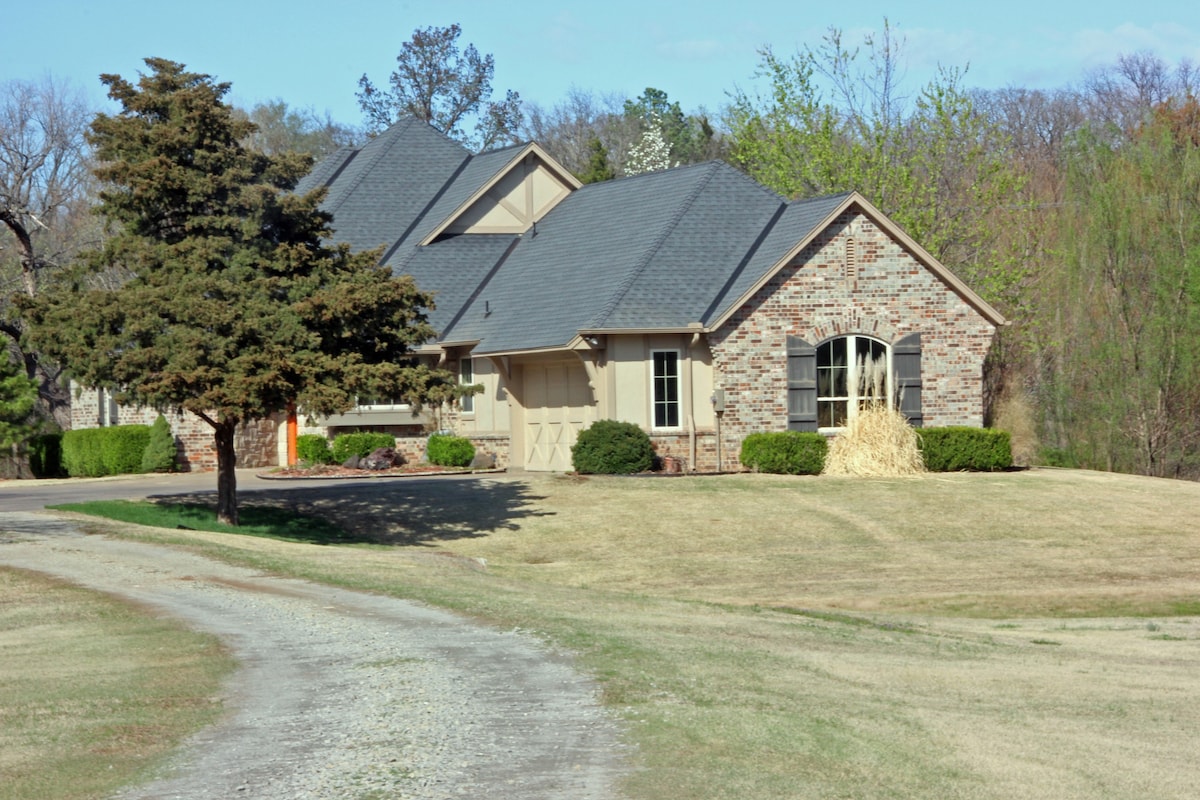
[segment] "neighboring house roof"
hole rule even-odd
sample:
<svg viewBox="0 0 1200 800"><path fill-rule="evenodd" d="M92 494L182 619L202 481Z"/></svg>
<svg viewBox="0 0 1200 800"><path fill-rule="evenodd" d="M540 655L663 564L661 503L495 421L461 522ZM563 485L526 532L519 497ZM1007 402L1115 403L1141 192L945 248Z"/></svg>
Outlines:
<svg viewBox="0 0 1200 800"><path fill-rule="evenodd" d="M436 309L429 316L442 342L476 343L477 354L563 348L585 333L716 328L850 206L856 206L910 249L916 257L995 325L1004 324L1002 317L856 192L789 203L727 164L716 161L583 186L534 143L474 155L427 125L410 119L397 123L358 151L339 150L317 166L299 189L328 187L324 208L334 215L335 241L346 241L359 250L383 245L385 262L399 274L411 274L421 289L435 293ZM541 204L516 233L448 232L467 229L480 203L502 203L485 195L489 188L520 180L519 165L535 162L563 191Z"/></svg>

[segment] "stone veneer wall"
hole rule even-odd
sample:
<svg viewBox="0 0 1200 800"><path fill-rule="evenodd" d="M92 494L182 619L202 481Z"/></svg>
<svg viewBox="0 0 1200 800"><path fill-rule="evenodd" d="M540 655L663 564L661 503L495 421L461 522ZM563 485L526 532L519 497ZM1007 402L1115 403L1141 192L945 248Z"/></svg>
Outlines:
<svg viewBox="0 0 1200 800"><path fill-rule="evenodd" d="M181 414L172 412L164 414L171 426L178 448L179 468L183 471L208 471L217 469L217 459L212 428L197 416L186 412ZM236 431L235 444L239 468L274 466L278 464L278 434L281 419L274 418L241 424ZM77 396L73 395L71 413L71 428L76 429L100 427L100 393L94 389L83 389ZM116 420L112 419L110 409L105 409L105 424L152 424L160 412L146 408L117 406Z"/></svg>
<svg viewBox="0 0 1200 800"><path fill-rule="evenodd" d="M982 426L982 367L995 327L865 215L849 211L765 285L709 338L716 384L724 389L726 408L721 424L724 469L736 469L741 440L752 432L786 430L787 371L786 336L796 335L814 345L836 335L865 334L891 345L907 334L921 332L923 424L928 427L953 425ZM855 243L852 268L847 271L846 242L852 235Z"/></svg>

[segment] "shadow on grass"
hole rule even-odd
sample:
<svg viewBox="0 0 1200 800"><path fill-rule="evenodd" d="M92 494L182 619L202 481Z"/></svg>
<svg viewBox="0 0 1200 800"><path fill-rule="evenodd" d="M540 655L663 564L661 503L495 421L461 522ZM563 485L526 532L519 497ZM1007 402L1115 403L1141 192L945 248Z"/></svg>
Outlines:
<svg viewBox="0 0 1200 800"><path fill-rule="evenodd" d="M482 537L493 531L516 529L522 519L549 514L536 505L543 497L531 493L528 486L521 482L439 478L402 480L377 480L317 486L280 481L277 488L239 490L239 515L244 525L249 523L256 511L283 510L327 520L345 533L297 532L296 540L324 544L364 543L390 545L421 545L450 540ZM151 502L197 505L215 509L216 492L149 496Z"/></svg>

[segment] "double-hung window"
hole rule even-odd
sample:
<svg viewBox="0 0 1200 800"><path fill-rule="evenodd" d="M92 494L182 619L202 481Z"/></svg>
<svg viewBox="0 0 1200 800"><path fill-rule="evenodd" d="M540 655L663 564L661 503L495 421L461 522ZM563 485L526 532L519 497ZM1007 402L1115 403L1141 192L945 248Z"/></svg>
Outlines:
<svg viewBox="0 0 1200 800"><path fill-rule="evenodd" d="M679 428L681 416L679 354L677 350L657 350L652 352L653 428Z"/></svg>

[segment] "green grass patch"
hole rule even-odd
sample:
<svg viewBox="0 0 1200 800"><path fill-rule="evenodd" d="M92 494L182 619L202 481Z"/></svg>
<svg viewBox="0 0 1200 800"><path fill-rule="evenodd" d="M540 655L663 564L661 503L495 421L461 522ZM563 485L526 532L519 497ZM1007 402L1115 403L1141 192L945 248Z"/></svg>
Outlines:
<svg viewBox="0 0 1200 800"><path fill-rule="evenodd" d="M218 522L214 508L198 504L158 503L143 501L113 500L63 504L46 507L55 510L68 511L151 527L236 534L319 544L349 544L358 541L345 530L327 520L301 514L290 510L270 507L242 507L239 511L240 526L231 526Z"/></svg>

